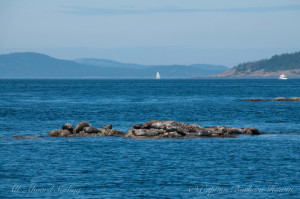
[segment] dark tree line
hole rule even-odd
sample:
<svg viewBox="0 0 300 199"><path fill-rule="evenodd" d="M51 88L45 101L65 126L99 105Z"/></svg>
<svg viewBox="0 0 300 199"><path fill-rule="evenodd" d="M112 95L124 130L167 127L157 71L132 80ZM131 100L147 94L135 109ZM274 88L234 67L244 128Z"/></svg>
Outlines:
<svg viewBox="0 0 300 199"><path fill-rule="evenodd" d="M265 72L274 72L280 70L287 70L300 69L300 52L296 52L296 53L277 55L274 56L269 59L265 59L257 61L244 63L238 65L233 68L235 68L237 72L239 72L243 73L249 70L252 72L264 69Z"/></svg>

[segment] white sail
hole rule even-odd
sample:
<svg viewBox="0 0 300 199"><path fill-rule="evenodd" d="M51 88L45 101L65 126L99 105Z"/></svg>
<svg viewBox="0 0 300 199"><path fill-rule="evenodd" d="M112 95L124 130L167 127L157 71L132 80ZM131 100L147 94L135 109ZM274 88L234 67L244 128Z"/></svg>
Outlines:
<svg viewBox="0 0 300 199"><path fill-rule="evenodd" d="M160 79L160 75L159 72L157 72L156 77L156 79Z"/></svg>

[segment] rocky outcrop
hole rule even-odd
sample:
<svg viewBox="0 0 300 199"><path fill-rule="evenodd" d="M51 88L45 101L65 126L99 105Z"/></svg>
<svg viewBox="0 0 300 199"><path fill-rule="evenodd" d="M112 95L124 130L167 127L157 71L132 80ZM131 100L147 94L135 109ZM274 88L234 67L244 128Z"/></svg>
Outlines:
<svg viewBox="0 0 300 199"><path fill-rule="evenodd" d="M254 127L239 129L235 128L216 126L218 127L208 127L202 128L196 124L186 124L174 121L158 121L154 120L141 124L136 124L131 127L126 134L125 137L130 138L137 139L160 138L191 138L200 137L198 138L205 137L234 137L237 135L245 134L254 135L258 135L262 133Z"/></svg>
<svg viewBox="0 0 300 199"><path fill-rule="evenodd" d="M154 120L141 124L135 124L128 130L126 134L118 130L112 129L112 125L110 124L97 129L93 127L87 122L83 121L78 124L74 130L71 124L66 124L61 127L63 128L49 132L47 136L52 137L79 137L102 136L114 136L130 138L135 139L146 139L169 138L194 138L217 137L234 137L237 135L247 134L250 135L258 135L262 133L257 129L253 127L240 129L227 127L218 126L214 127L206 127L202 128L196 124L187 124L175 121L160 121Z"/></svg>
<svg viewBox="0 0 300 199"><path fill-rule="evenodd" d="M257 102L266 101L262 99L248 99L244 101L253 101Z"/></svg>
<svg viewBox="0 0 300 199"><path fill-rule="evenodd" d="M273 101L300 101L300 97L295 97L289 98L279 97L272 100Z"/></svg>
<svg viewBox="0 0 300 199"><path fill-rule="evenodd" d="M286 98L282 97L279 97L275 98L271 100L256 99L248 99L244 101L247 101L259 102L266 101L300 101L300 97L296 97Z"/></svg>
<svg viewBox="0 0 300 199"><path fill-rule="evenodd" d="M247 78L251 77L260 78L273 77L277 79L281 74L285 74L288 78L293 77L300 77L300 51L295 53L287 54L275 55L268 59L263 59L261 60L248 62L240 64L220 74L216 75L212 77L233 78Z"/></svg>
<svg viewBox="0 0 300 199"><path fill-rule="evenodd" d="M50 137L82 137L101 136L116 136L121 137L125 135L124 133L118 130L114 129L112 129L112 125L110 124L106 126L102 126L102 127L98 129L91 126L88 122L84 121L82 121L76 125L75 129L73 129L71 124L68 123L63 125L61 129L56 130L49 132L47 136Z"/></svg>
<svg viewBox="0 0 300 199"><path fill-rule="evenodd" d="M73 133L67 130L60 129L58 130L51 131L50 134L49 132L47 136L52 137L67 137Z"/></svg>
<svg viewBox="0 0 300 199"><path fill-rule="evenodd" d="M287 99L283 97L278 97L276 98L270 101L286 101Z"/></svg>
<svg viewBox="0 0 300 199"><path fill-rule="evenodd" d="M185 137L188 133L194 133L199 131L200 130L200 126L196 124L186 124L174 121L160 121L152 120L154 121L150 121L143 124L137 124L133 125L129 131L124 135L128 138L181 138Z"/></svg>

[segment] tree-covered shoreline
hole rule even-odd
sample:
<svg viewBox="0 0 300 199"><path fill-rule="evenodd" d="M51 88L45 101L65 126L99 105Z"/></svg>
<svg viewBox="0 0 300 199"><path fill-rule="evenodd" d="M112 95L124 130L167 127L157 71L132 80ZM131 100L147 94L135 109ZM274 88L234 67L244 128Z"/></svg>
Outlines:
<svg viewBox="0 0 300 199"><path fill-rule="evenodd" d="M282 70L289 70L300 69L300 52L297 52L293 53L287 53L279 55L275 55L273 56L269 59L263 59L258 61L242 63L234 67L235 68L237 73L253 72L256 71L263 70L266 72L274 72Z"/></svg>

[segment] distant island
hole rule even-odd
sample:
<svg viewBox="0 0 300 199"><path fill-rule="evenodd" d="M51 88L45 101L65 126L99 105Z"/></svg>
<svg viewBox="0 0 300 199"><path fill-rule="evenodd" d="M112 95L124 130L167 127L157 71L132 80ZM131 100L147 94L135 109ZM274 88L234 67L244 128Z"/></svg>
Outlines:
<svg viewBox="0 0 300 199"><path fill-rule="evenodd" d="M265 59L257 61L244 63L238 65L229 70L226 71L211 77L218 77L222 78L229 77L235 77L239 78L248 77L279 77L279 75L283 73L288 77L300 77L300 52L296 52L296 53L277 55L274 56L269 59Z"/></svg>
<svg viewBox="0 0 300 199"><path fill-rule="evenodd" d="M43 54L30 52L24 52L22 53L18 53L4 54L0 55L0 78L149 78L154 79L157 72L159 72L162 78L188 78L192 77L201 78L205 78L209 77L216 78L276 78L283 73L289 78L294 77L300 77L300 52L288 54L276 55L270 58L257 61L242 63L230 69L228 67L221 65L202 64L184 65L146 65L127 63L123 63L111 60L91 58L83 58L72 60L67 60L57 59Z"/></svg>
<svg viewBox="0 0 300 199"><path fill-rule="evenodd" d="M187 65L145 65L125 63L103 59L87 58L72 60L67 60L57 59L43 54L28 52L18 53L4 54L0 55L0 78L152 78L154 79L157 72L159 72L162 78L188 78L192 76L197 76L206 77L227 71L228 67L220 65L199 64Z"/></svg>

